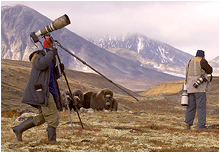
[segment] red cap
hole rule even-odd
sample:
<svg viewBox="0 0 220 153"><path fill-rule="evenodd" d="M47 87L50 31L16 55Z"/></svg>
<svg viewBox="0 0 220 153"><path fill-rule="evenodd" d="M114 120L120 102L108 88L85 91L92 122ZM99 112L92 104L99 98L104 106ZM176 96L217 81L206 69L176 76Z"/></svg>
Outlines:
<svg viewBox="0 0 220 153"><path fill-rule="evenodd" d="M44 40L43 45L44 48L49 48L53 46L53 43L51 42L49 37L48 37Z"/></svg>

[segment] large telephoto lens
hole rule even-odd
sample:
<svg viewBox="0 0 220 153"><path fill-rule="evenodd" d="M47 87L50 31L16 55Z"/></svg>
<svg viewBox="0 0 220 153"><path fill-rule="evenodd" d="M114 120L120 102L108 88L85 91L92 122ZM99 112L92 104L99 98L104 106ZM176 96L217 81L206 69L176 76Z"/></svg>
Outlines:
<svg viewBox="0 0 220 153"><path fill-rule="evenodd" d="M69 24L70 24L70 22L69 18L66 14L62 16L61 17L56 19L55 21L51 23L51 27L55 30L60 29Z"/></svg>
<svg viewBox="0 0 220 153"><path fill-rule="evenodd" d="M45 27L37 32L36 35L37 37L42 36L50 32L54 31L58 29L60 29L71 23L68 16L66 14L56 19L55 20L55 21Z"/></svg>

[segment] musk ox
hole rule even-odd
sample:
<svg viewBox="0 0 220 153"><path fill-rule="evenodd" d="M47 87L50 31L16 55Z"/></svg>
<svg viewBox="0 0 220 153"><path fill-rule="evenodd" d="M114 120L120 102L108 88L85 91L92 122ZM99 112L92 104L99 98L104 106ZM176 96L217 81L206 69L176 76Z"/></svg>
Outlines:
<svg viewBox="0 0 220 153"><path fill-rule="evenodd" d="M113 92L109 89L103 89L101 92L95 93L92 94L90 102L90 107L96 110L102 110L104 109L113 111L112 110L118 111L117 110L118 108L118 104L116 100L113 96Z"/></svg>
<svg viewBox="0 0 220 153"><path fill-rule="evenodd" d="M70 93L67 93L67 96L68 104L71 111L73 109L75 112L76 110L75 106L76 106L78 110L82 107L87 109L90 108L94 109L95 110L102 110L104 109L109 110L113 111L111 110L117 111L118 107L118 103L114 97L113 96L113 92L109 89L104 89L100 92L93 92L91 91L84 94L83 93L81 90L77 90L72 94L73 96L74 102L70 97ZM64 106L67 110L67 106L65 101ZM63 94L64 100L65 98ZM75 101L75 105L74 104Z"/></svg>

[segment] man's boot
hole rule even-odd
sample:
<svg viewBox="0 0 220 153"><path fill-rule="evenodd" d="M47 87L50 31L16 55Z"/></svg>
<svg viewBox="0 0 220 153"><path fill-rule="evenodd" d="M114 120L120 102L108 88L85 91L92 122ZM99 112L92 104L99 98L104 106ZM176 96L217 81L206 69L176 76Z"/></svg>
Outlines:
<svg viewBox="0 0 220 153"><path fill-rule="evenodd" d="M53 126L48 126L47 130L48 136L48 141L51 142L56 143L56 128L52 127Z"/></svg>
<svg viewBox="0 0 220 153"><path fill-rule="evenodd" d="M13 127L12 126L13 131L16 135L18 141L23 141L22 138L22 133L27 130L35 126L35 124L33 122L33 117L29 117L27 120L23 121L20 125Z"/></svg>

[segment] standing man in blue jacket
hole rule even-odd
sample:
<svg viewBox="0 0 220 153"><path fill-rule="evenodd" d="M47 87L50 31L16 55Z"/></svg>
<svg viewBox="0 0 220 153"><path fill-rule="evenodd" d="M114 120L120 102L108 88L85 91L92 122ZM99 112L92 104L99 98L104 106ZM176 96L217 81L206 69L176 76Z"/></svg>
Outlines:
<svg viewBox="0 0 220 153"><path fill-rule="evenodd" d="M186 68L186 84L187 92L189 97L188 100L188 104L187 108L185 112L185 117L186 129L190 129L193 124L193 122L195 118L196 110L197 112L198 119L198 123L197 125L198 129L202 129L205 128L206 122L206 99L207 101L206 94L209 85L212 80L212 68L205 59L205 52L202 50L198 50L195 57L191 60L189 62ZM200 84L196 84L196 83L200 78Z"/></svg>
<svg viewBox="0 0 220 153"><path fill-rule="evenodd" d="M47 129L48 137L48 142L56 142L56 129L59 123L59 116L58 111L61 111L63 109L63 105L62 105L60 93L58 85L57 80L60 76L59 77L58 68L54 66L56 65L56 60L55 56L57 55L57 49L53 48L53 44L49 37L44 40L43 44L44 50L40 50L33 52L29 57L30 62L31 60L32 68L31 73L23 97L22 102L30 105L39 109L39 116L31 117L24 121L19 125L12 128L16 135L18 141L22 141L22 133L27 130L35 126L39 126L46 122L48 125ZM63 69L63 64L62 67Z"/></svg>

